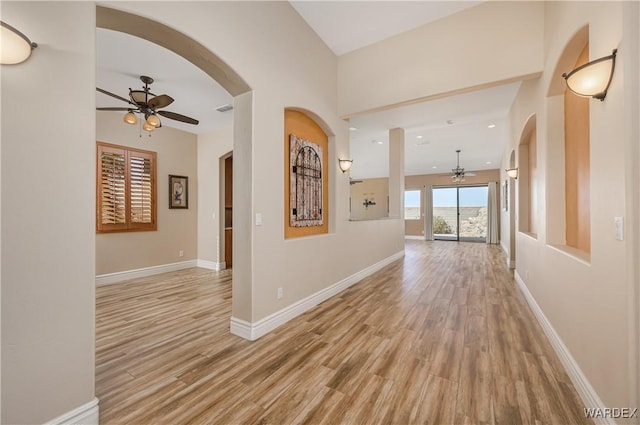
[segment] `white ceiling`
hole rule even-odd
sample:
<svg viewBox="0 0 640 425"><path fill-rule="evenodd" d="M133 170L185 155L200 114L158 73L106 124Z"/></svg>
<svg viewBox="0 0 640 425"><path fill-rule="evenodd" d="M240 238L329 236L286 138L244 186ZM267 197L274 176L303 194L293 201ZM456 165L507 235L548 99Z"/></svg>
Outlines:
<svg viewBox="0 0 640 425"><path fill-rule="evenodd" d="M335 54L340 55L360 48L413 29L481 3L482 1L361 1L318 1L290 0L288 1Z"/></svg>
<svg viewBox="0 0 640 425"><path fill-rule="evenodd" d="M519 82L491 88L369 114L352 118L349 123L355 130L351 131L351 155L354 160L351 172L352 178L367 178L388 176L388 130L394 128L405 128L405 175L446 173L456 166L456 149L462 150L460 157L460 166L469 171L492 169L498 168L508 138L508 125L507 114L520 86Z"/></svg>
<svg viewBox="0 0 640 425"><path fill-rule="evenodd" d="M455 166L455 149L462 149L460 164L468 170L498 168L507 137L507 112L519 87L517 83L352 118L351 125L359 129L351 132L351 156L355 161L350 175L355 178L373 177L388 174L387 152L388 146L388 129L405 128L405 174L445 173ZM233 99L225 90L202 71L181 57L153 43L115 31L97 29L97 86L127 99L129 88L141 89L140 74L155 78L150 90L157 95L168 94L176 100L164 109L198 119L200 124L195 126L161 117L163 125L198 134L232 124L234 111L222 113L215 110L219 105L232 104ZM428 23L480 3L480 1L465 2L449 1L289 1L292 5L332 50L339 55L368 45ZM127 106L124 102L96 92L97 106ZM495 129L486 128L491 123L496 124ZM381 141L382 145L371 141ZM119 112L104 113L123 114Z"/></svg>

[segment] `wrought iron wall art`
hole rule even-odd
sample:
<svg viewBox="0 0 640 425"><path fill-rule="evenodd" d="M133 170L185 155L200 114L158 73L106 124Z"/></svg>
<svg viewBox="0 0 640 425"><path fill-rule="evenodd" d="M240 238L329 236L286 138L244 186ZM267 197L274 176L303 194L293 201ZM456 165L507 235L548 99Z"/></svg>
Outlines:
<svg viewBox="0 0 640 425"><path fill-rule="evenodd" d="M363 203L363 204L366 210L369 206L376 205L376 202L373 201L373 199L366 199L366 197Z"/></svg>
<svg viewBox="0 0 640 425"><path fill-rule="evenodd" d="M322 147L314 142L305 139L299 138L294 134L290 134L290 226L295 227L321 226L323 222L323 195L322 174L323 170L322 155Z"/></svg>

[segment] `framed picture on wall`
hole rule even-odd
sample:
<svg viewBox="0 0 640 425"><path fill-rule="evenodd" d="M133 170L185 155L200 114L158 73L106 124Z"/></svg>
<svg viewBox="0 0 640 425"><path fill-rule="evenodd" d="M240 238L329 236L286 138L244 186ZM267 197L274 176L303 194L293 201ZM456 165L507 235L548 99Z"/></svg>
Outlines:
<svg viewBox="0 0 640 425"><path fill-rule="evenodd" d="M169 209L188 209L188 176L169 175Z"/></svg>

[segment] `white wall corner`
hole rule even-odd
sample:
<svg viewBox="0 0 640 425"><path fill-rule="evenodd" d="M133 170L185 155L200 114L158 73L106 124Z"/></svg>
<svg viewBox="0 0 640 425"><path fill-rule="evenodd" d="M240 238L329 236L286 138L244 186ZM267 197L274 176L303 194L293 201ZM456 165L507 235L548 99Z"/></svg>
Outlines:
<svg viewBox="0 0 640 425"><path fill-rule="evenodd" d="M145 277L168 272L190 268L197 267L197 260L189 260L181 262L173 263L143 268L125 271L106 274L96 276L95 280L96 286L116 283L131 279Z"/></svg>
<svg viewBox="0 0 640 425"><path fill-rule="evenodd" d="M85 425L99 425L99 399L94 397L94 399L89 402L51 420L45 423L45 425L76 425L80 424Z"/></svg>
<svg viewBox="0 0 640 425"><path fill-rule="evenodd" d="M218 271L225 270L226 268L226 263L224 262L217 262L206 260L198 259L196 264L197 267L202 268Z"/></svg>
<svg viewBox="0 0 640 425"><path fill-rule="evenodd" d="M233 317L231 318L230 327L230 332L235 335L239 336L252 341L257 339L265 335L280 326L357 283L363 279L404 256L404 249L338 282L284 308L264 318L252 323Z"/></svg>
<svg viewBox="0 0 640 425"><path fill-rule="evenodd" d="M515 280L551 344L559 358L572 382L583 402L585 407L592 408L605 408L604 404L575 360L566 346L549 321L522 279L516 270L514 274ZM597 425L614 425L617 423L611 418L592 418Z"/></svg>

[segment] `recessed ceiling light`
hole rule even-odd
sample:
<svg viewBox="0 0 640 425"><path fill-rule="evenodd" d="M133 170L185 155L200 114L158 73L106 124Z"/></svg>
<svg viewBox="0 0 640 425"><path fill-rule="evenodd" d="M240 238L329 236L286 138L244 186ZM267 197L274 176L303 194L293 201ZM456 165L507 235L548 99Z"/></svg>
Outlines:
<svg viewBox="0 0 640 425"><path fill-rule="evenodd" d="M493 163L490 161L485 162L486 165L489 165Z"/></svg>
<svg viewBox="0 0 640 425"><path fill-rule="evenodd" d="M349 127L349 130L351 131L355 131L358 129L355 127Z"/></svg>
<svg viewBox="0 0 640 425"><path fill-rule="evenodd" d="M416 136L417 139L421 139L424 137L421 135Z"/></svg>
<svg viewBox="0 0 640 425"><path fill-rule="evenodd" d="M491 124L487 126L489 127L487 128L491 128L489 129L494 128L497 126L495 124Z"/></svg>
<svg viewBox="0 0 640 425"><path fill-rule="evenodd" d="M373 144L377 144L382 145L383 143L383 141L373 140L372 141Z"/></svg>
<svg viewBox="0 0 640 425"><path fill-rule="evenodd" d="M432 166L432 169L437 169L437 166Z"/></svg>

